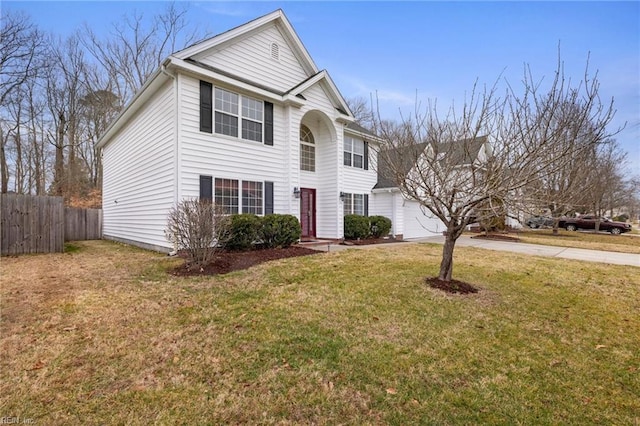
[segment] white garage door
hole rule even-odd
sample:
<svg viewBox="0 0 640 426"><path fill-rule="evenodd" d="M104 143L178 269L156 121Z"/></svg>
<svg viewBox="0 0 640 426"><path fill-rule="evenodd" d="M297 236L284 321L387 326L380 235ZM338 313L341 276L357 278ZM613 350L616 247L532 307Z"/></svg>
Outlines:
<svg viewBox="0 0 640 426"><path fill-rule="evenodd" d="M413 201L405 200L403 205L404 231L403 238L415 238L426 237L436 235L441 235L445 228L443 224L439 219L425 215L417 202Z"/></svg>

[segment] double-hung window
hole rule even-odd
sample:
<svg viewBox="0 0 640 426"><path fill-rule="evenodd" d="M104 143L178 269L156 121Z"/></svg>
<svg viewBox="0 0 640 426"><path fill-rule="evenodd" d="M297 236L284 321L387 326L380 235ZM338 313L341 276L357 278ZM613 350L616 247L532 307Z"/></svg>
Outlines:
<svg viewBox="0 0 640 426"><path fill-rule="evenodd" d="M211 83L200 81L200 130L204 132L220 134L252 141L262 142L266 145L273 145L274 141L273 130L273 117L274 111L273 104L217 87L213 87Z"/></svg>
<svg viewBox="0 0 640 426"><path fill-rule="evenodd" d="M239 204L238 196L239 190L237 180L216 178L215 181L215 201L216 205L220 206L226 214L237 214L239 210L238 208Z"/></svg>
<svg viewBox="0 0 640 426"><path fill-rule="evenodd" d="M366 145L364 141L347 136L344 137L343 160L343 164L346 166L350 166L355 168L368 169L368 165L366 159L367 152Z"/></svg>
<svg viewBox="0 0 640 426"><path fill-rule="evenodd" d="M262 142L263 114L263 102L248 97L242 96L242 138L245 139L255 141Z"/></svg>
<svg viewBox="0 0 640 426"><path fill-rule="evenodd" d="M231 179L215 178L214 193L215 204L221 207L225 214L249 213L259 215L273 213L273 182L248 181ZM201 191L201 198L203 198L203 187L205 195L207 188L207 179L212 179L205 176L201 176L200 181Z"/></svg>
<svg viewBox="0 0 640 426"><path fill-rule="evenodd" d="M368 215L368 195L364 194L357 194L345 193L343 201L343 214L345 215L352 214L366 216Z"/></svg>
<svg viewBox="0 0 640 426"><path fill-rule="evenodd" d="M242 213L249 213L258 215L262 215L263 211L263 182L243 181L242 184Z"/></svg>
<svg viewBox="0 0 640 426"><path fill-rule="evenodd" d="M215 88L215 132L226 135L237 137L238 135L238 127L239 95L229 91L219 88Z"/></svg>

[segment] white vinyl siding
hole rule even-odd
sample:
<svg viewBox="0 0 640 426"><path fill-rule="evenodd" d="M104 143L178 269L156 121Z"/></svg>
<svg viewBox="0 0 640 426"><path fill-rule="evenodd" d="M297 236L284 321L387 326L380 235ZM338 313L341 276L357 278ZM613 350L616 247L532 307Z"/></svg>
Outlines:
<svg viewBox="0 0 640 426"><path fill-rule="evenodd" d="M274 145L270 146L239 138L234 138L224 135L199 132L199 80L181 75L180 82L180 109L181 113L180 128L180 169L179 180L181 197L197 196L199 189L198 175L210 175L217 178L232 179L237 181L274 182L274 213L288 213L290 200L293 196L288 180L289 170L283 163L285 157L285 118L283 106L274 105Z"/></svg>
<svg viewBox="0 0 640 426"><path fill-rule="evenodd" d="M379 215L384 216L391 220L392 224L391 234L395 236L402 233L402 216L398 214L394 210L394 206L397 198L401 204L402 202L402 195L398 192L395 191L391 192L374 192L369 198L369 205L370 215Z"/></svg>
<svg viewBox="0 0 640 426"><path fill-rule="evenodd" d="M174 91L170 81L160 89L131 120L103 149L103 170L104 174L103 195L104 234L106 238L113 238L136 242L151 246L171 248L164 236L167 215L175 200L174 136Z"/></svg>
<svg viewBox="0 0 640 426"><path fill-rule="evenodd" d="M285 93L310 77L298 60L289 42L290 36L283 37L283 28L275 20L191 57L223 72L224 78L216 79L216 70L208 70L204 67L190 73L181 73L179 65L169 70L176 77L141 106L141 111L122 125L122 129L104 149L105 167L104 201L105 235L171 248L164 236L167 213L177 200L200 197L200 176L213 177L212 197L217 197L215 179L237 182L237 189L219 198L222 204L239 213L245 211L299 214L300 200L293 197L293 188L313 188L316 192L316 235L320 238L340 238L343 234L343 206L339 196L341 191L368 196L371 204L371 191L376 181L375 165L366 170L358 157L355 162L359 167L344 166L344 127L336 95L324 79L304 90L301 106L286 105L276 99L277 93ZM211 85L212 93L203 104L211 116L205 131L200 131L200 80ZM316 141L301 152L300 124L308 125ZM267 195L273 194L273 204L264 205ZM273 122L273 138L265 129ZM261 99L266 90L275 96ZM232 83L233 76L238 76L238 85ZM256 91L249 89L254 82Z"/></svg>
<svg viewBox="0 0 640 426"><path fill-rule="evenodd" d="M309 77L302 68L289 44L282 35L276 24L270 24L256 33L251 33L237 40L233 40L224 45L216 47L215 51L204 52L195 56L196 60L211 66L224 70L229 73L264 86L271 87L279 91L284 92L290 89ZM278 45L278 60L274 60L272 56L272 46L274 42Z"/></svg>
<svg viewBox="0 0 640 426"><path fill-rule="evenodd" d="M317 188L316 199L316 234L318 238L340 238L343 234L342 216L343 208L339 195L340 169L341 165L340 161L342 141L342 134L341 127L335 121L339 114L330 100L321 83L309 88L303 92L303 96L307 99L307 103L301 112L302 124L307 125L313 134L315 142L316 166L316 173L300 171L301 188ZM305 114L312 114L321 111L326 115L327 122L316 116L312 116L306 121ZM300 160L296 158L296 164Z"/></svg>

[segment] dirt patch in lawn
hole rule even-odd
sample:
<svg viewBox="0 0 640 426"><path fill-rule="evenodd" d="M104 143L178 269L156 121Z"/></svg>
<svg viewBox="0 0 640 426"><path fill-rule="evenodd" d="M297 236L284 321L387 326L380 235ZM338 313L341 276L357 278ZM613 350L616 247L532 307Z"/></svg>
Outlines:
<svg viewBox="0 0 640 426"><path fill-rule="evenodd" d="M447 281L441 280L436 277L432 278L426 278L425 280L426 284L432 288L438 289L449 293L458 294L469 294L478 293L479 290L472 285L465 282L460 281L456 280Z"/></svg>
<svg viewBox="0 0 640 426"><path fill-rule="evenodd" d="M181 265L170 270L171 274L177 276L192 276L215 275L225 274L230 272L247 269L253 266L269 261L294 257L306 256L320 253L319 251L308 248L297 246L293 246L286 248L260 249L246 251L222 251L216 254L214 260L205 267L200 269L194 268L190 268L185 264Z"/></svg>

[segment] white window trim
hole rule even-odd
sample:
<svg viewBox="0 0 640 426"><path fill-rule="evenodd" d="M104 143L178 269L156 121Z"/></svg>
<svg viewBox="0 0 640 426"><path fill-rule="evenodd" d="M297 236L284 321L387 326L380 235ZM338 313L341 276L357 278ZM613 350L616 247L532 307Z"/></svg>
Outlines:
<svg viewBox="0 0 640 426"><path fill-rule="evenodd" d="M306 127L306 128L311 136L312 142L305 141L299 138L300 145L308 146L313 148L313 170L302 169L303 162L302 161L302 148L300 148L300 169L302 172L315 173L316 171L317 160L316 149L315 138L313 134L309 128L301 124L301 128L300 132L302 132L302 126Z"/></svg>
<svg viewBox="0 0 640 426"><path fill-rule="evenodd" d="M250 96L244 95L224 87L217 86L213 86L213 91L212 98L213 103L212 114L213 114L212 121L213 133L216 135L233 139L264 144L265 135L265 113L264 100ZM219 89L234 94L238 97L238 112L235 114L216 108L216 90ZM237 129L237 136L229 135L222 133L216 132L216 112L237 118L238 122ZM262 116L259 121L248 117L244 117L243 112L244 99L255 101L262 104ZM261 140L257 141L258 140L244 138L242 134L243 124L245 120L255 123L259 123L261 126Z"/></svg>
<svg viewBox="0 0 640 426"><path fill-rule="evenodd" d="M343 207L343 215L353 214L357 215L364 216L365 210L365 205L364 207L365 199L365 194L353 193L344 193L345 200L344 201L345 205ZM362 213L355 213L355 199L356 195L362 197L361 200ZM344 212L344 208L347 204L351 207L349 212Z"/></svg>
<svg viewBox="0 0 640 426"><path fill-rule="evenodd" d="M345 135L343 142L343 153L347 153L350 155L350 164L344 164L344 154L343 155L343 166L347 167L351 167L357 169L364 170L365 161L364 157L365 153L364 145L364 141L350 136ZM354 160L356 155L362 157L362 161L361 166L354 166L355 162ZM362 154L356 153L355 150L355 144L357 143L362 145ZM351 150L347 150L346 144L345 142L348 137L351 141Z"/></svg>
<svg viewBox="0 0 640 426"><path fill-rule="evenodd" d="M250 213L259 216L265 216L265 185L265 181L259 180L239 179L219 177L213 177L213 199L215 203L217 195L216 179L221 179L233 181L237 182L237 187L238 191L237 198L238 213L226 213L230 215L235 214L244 214L243 211L244 206L243 203L243 183L247 182L254 183L259 183L261 186L261 208L262 214Z"/></svg>

